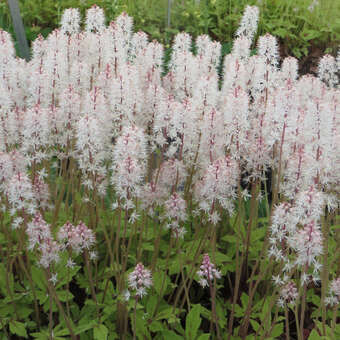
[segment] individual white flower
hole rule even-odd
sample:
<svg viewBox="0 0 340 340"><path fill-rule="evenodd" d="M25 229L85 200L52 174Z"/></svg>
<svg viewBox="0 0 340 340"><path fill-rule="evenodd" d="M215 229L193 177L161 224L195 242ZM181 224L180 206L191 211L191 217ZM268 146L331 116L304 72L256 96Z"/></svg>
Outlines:
<svg viewBox="0 0 340 340"><path fill-rule="evenodd" d="M89 252L90 258L90 260L95 261L98 259L98 253L95 251L91 251Z"/></svg>
<svg viewBox="0 0 340 340"><path fill-rule="evenodd" d="M129 218L129 223L133 223L139 219L140 215L138 214L134 211L133 211Z"/></svg>
<svg viewBox="0 0 340 340"><path fill-rule="evenodd" d="M75 267L74 266L77 264L70 258L69 258L66 264L66 267L71 268L71 269Z"/></svg>
<svg viewBox="0 0 340 340"><path fill-rule="evenodd" d="M19 228L22 224L24 221L25 220L21 217L17 217L13 220L12 227L14 230Z"/></svg>
<svg viewBox="0 0 340 340"><path fill-rule="evenodd" d="M50 283L51 281L53 285L56 285L57 281L58 283L57 273L53 273L55 274L52 274L50 280L49 278Z"/></svg>
<svg viewBox="0 0 340 340"><path fill-rule="evenodd" d="M127 302L130 298L131 294L129 290L127 288L125 291L124 289L123 296L123 300Z"/></svg>

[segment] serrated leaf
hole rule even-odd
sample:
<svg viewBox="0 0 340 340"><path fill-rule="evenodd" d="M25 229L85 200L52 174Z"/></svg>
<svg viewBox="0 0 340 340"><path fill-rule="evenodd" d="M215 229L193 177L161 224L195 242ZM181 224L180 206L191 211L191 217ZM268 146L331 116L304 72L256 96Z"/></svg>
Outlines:
<svg viewBox="0 0 340 340"><path fill-rule="evenodd" d="M33 311L33 310L34 309L23 306L21 306L17 311L18 317L22 319L26 319Z"/></svg>
<svg viewBox="0 0 340 340"><path fill-rule="evenodd" d="M50 336L47 332L43 330L43 331L40 332L30 333L30 336L33 336L35 339L40 340L47 340L51 337Z"/></svg>
<svg viewBox="0 0 340 340"><path fill-rule="evenodd" d="M9 324L10 332L13 334L15 334L22 337L27 338L27 332L25 326L25 324L21 322L15 321L11 321Z"/></svg>
<svg viewBox="0 0 340 340"><path fill-rule="evenodd" d="M256 332L257 332L260 326L260 325L257 321L250 319L250 322L252 327L255 331Z"/></svg>
<svg viewBox="0 0 340 340"><path fill-rule="evenodd" d="M70 300L73 299L73 294L68 291L64 290L63 291L59 291L58 290L57 295L60 300L60 301L65 302Z"/></svg>
<svg viewBox="0 0 340 340"><path fill-rule="evenodd" d="M247 294L243 293L242 293L241 297L242 307L245 311L248 305L249 298Z"/></svg>
<svg viewBox="0 0 340 340"><path fill-rule="evenodd" d="M163 324L159 321L153 321L150 325L149 327L150 331L155 333L158 332L162 332L164 328Z"/></svg>
<svg viewBox="0 0 340 340"><path fill-rule="evenodd" d="M165 329L162 333L163 337L164 340L183 340L183 337L178 335L172 331L166 330Z"/></svg>
<svg viewBox="0 0 340 340"><path fill-rule="evenodd" d="M203 334L199 336L197 340L209 340L210 338L210 334Z"/></svg>
<svg viewBox="0 0 340 340"><path fill-rule="evenodd" d="M172 307L170 307L158 313L155 319L156 320L169 319L172 314Z"/></svg>
<svg viewBox="0 0 340 340"><path fill-rule="evenodd" d="M167 275L162 272L155 272L153 276L153 286L159 296L162 297L165 293L170 280ZM164 276L165 274L165 278ZM163 283L164 281L164 285Z"/></svg>
<svg viewBox="0 0 340 340"><path fill-rule="evenodd" d="M316 330L314 329L313 329L308 338L308 340L320 340L320 336Z"/></svg>
<svg viewBox="0 0 340 340"><path fill-rule="evenodd" d="M32 278L34 282L40 290L45 291L46 291L46 283L44 273L42 269L35 266L32 266L31 268Z"/></svg>
<svg viewBox="0 0 340 340"><path fill-rule="evenodd" d="M106 326L102 324L97 326L93 328L93 332L94 338L96 340L107 340L108 332L108 330Z"/></svg>
<svg viewBox="0 0 340 340"><path fill-rule="evenodd" d="M188 314L186 318L186 327L185 331L186 339L188 340L192 340L196 338L198 329L199 329L201 323L200 312L200 305L194 305L193 307Z"/></svg>
<svg viewBox="0 0 340 340"><path fill-rule="evenodd" d="M96 323L96 322L92 320L93 321L89 321L87 320L85 324L82 324L77 327L75 331L75 335L78 335L87 331L88 330L93 328Z"/></svg>
<svg viewBox="0 0 340 340"><path fill-rule="evenodd" d="M216 252L215 256L215 260L216 264L220 264L224 262L230 262L231 260L231 258L227 255L220 252Z"/></svg>
<svg viewBox="0 0 340 340"><path fill-rule="evenodd" d="M143 315L145 315L143 311L139 311L137 312L135 330L138 338L143 339L150 339L150 335L147 328L147 322Z"/></svg>
<svg viewBox="0 0 340 340"><path fill-rule="evenodd" d="M47 301L48 297L47 293L44 291L38 290L37 292L36 290L36 295L38 299L40 304L44 304Z"/></svg>
<svg viewBox="0 0 340 340"><path fill-rule="evenodd" d="M157 296L153 295L149 295L147 301L146 306L146 310L148 314L148 315L153 316L154 314L157 303Z"/></svg>
<svg viewBox="0 0 340 340"><path fill-rule="evenodd" d="M275 338L281 336L282 333L283 335L284 326L283 328L283 323L279 323L275 325L272 331L271 336Z"/></svg>

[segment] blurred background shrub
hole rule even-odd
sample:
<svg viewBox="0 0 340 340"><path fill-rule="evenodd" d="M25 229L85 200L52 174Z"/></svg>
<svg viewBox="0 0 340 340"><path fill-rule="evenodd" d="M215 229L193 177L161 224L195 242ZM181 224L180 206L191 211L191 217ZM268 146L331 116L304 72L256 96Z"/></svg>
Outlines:
<svg viewBox="0 0 340 340"><path fill-rule="evenodd" d="M84 16L86 10L94 4L104 8L108 22L124 11L134 18L135 30L142 30L149 34L150 39L156 39L169 47L174 35L181 31L186 31L195 37L201 34L208 34L214 39L224 43L224 49L228 50L241 16L246 5L256 5L261 9L258 36L268 32L280 39L281 52L283 56L290 55L300 58L312 53L316 47L320 54L334 53L340 44L340 1L332 0L53 0L19 0L21 13L29 42L33 41L39 34L45 36L58 26L64 8L75 7L79 8ZM0 0L0 27L13 33L8 5L6 0ZM170 25L168 25L168 14L170 10Z"/></svg>

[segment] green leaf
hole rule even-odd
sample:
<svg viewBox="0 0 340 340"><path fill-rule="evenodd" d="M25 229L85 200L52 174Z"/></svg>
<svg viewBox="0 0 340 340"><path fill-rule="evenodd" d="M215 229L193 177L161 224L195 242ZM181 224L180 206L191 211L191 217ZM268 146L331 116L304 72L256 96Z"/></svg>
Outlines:
<svg viewBox="0 0 340 340"><path fill-rule="evenodd" d="M15 321L11 321L9 324L10 332L19 336L26 338L28 337L27 334L26 327L25 329L25 324L21 322Z"/></svg>
<svg viewBox="0 0 340 340"><path fill-rule="evenodd" d="M287 36L287 29L280 27L276 29L275 29L273 33L276 36L278 36L282 38L286 38Z"/></svg>
<svg viewBox="0 0 340 340"><path fill-rule="evenodd" d="M338 335L340 339L340 323L336 325L335 328L335 335Z"/></svg>
<svg viewBox="0 0 340 340"><path fill-rule="evenodd" d="M183 340L183 337L182 337L178 335L172 331L166 330L165 329L162 333L164 340Z"/></svg>
<svg viewBox="0 0 340 340"><path fill-rule="evenodd" d="M4 295L6 296L7 295L6 284L5 285L5 280L0 280L0 292ZM6 276L6 269L4 264L2 263L0 263L0 278L5 278Z"/></svg>
<svg viewBox="0 0 340 340"><path fill-rule="evenodd" d="M300 35L303 40L307 41L312 40L316 38L320 37L321 34L320 31L313 30L309 30L306 32L301 32L301 34Z"/></svg>
<svg viewBox="0 0 340 340"><path fill-rule="evenodd" d="M136 326L135 330L138 338L141 339L150 339L150 335L147 328L147 322L145 318L144 319L145 313L142 311L138 311L136 317Z"/></svg>
<svg viewBox="0 0 340 340"><path fill-rule="evenodd" d="M58 290L57 295L60 300L60 301L65 302L70 300L73 299L73 294L68 291L64 290L63 291L59 291Z"/></svg>
<svg viewBox="0 0 340 340"><path fill-rule="evenodd" d="M41 332L30 333L30 336L33 336L35 339L40 340L47 340L51 337L50 336L46 330L42 330Z"/></svg>
<svg viewBox="0 0 340 340"><path fill-rule="evenodd" d="M44 304L48 299L48 296L46 292L44 291L39 290L35 292L37 293L36 294L40 304ZM33 270L33 267L32 268Z"/></svg>
<svg viewBox="0 0 340 340"><path fill-rule="evenodd" d="M163 297L165 293L170 280L167 275L162 272L158 271L160 272L155 272L153 276L153 284L154 288L159 296L162 297ZM163 279L164 281L164 286L163 283ZM165 279L164 277L165 274ZM163 284L163 288L162 286Z"/></svg>
<svg viewBox="0 0 340 340"><path fill-rule="evenodd" d="M150 331L155 333L158 332L162 332L164 328L163 324L159 321L153 321L150 325L149 327Z"/></svg>
<svg viewBox="0 0 340 340"><path fill-rule="evenodd" d="M61 328L64 327L60 324L56 326L53 331L54 335L57 336L61 337L64 336L69 335L70 333L68 329L69 328Z"/></svg>
<svg viewBox="0 0 340 340"><path fill-rule="evenodd" d="M257 332L260 326L258 322L254 320L250 319L250 321L251 325L255 332Z"/></svg>
<svg viewBox="0 0 340 340"><path fill-rule="evenodd" d="M186 328L185 332L187 340L192 340L196 338L198 329L199 329L201 323L200 312L200 305L193 305L195 306L191 309L186 318Z"/></svg>
<svg viewBox="0 0 340 340"><path fill-rule="evenodd" d="M148 315L153 316L154 314L157 303L157 296L153 295L149 295L147 301L146 308L146 312L147 310Z"/></svg>
<svg viewBox="0 0 340 340"><path fill-rule="evenodd" d="M334 340L334 339L331 335L331 330L326 324L326 334L327 332L328 336L320 336L316 328L313 329L308 338L308 340ZM322 323L318 321L316 321L316 323L319 329L322 329Z"/></svg>
<svg viewBox="0 0 340 340"><path fill-rule="evenodd" d="M40 290L45 291L46 291L46 283L44 274L43 270L35 266L32 266L31 268L32 278L35 283Z"/></svg>
<svg viewBox="0 0 340 340"><path fill-rule="evenodd" d="M17 310L18 317L21 319L25 319L23 320L27 319L29 315L33 312L33 309L28 307L23 306L19 306L21 307Z"/></svg>
<svg viewBox="0 0 340 340"><path fill-rule="evenodd" d="M93 331L94 339L97 340L106 340L108 335L108 330L106 326L102 324L95 327L94 327Z"/></svg>
<svg viewBox="0 0 340 340"><path fill-rule="evenodd" d="M313 329L308 338L308 340L320 340L321 338L317 331L314 329Z"/></svg>
<svg viewBox="0 0 340 340"><path fill-rule="evenodd" d="M167 308L158 313L155 319L156 320L169 319L173 313L172 312L172 307L168 307L170 308Z"/></svg>
<svg viewBox="0 0 340 340"><path fill-rule="evenodd" d="M314 294L313 293L311 300L314 305L318 307L320 306L320 297L318 295Z"/></svg>
<svg viewBox="0 0 340 340"><path fill-rule="evenodd" d="M145 243L147 242L143 243L142 248L145 250L153 252L154 250L154 245L150 243Z"/></svg>
<svg viewBox="0 0 340 340"><path fill-rule="evenodd" d="M272 331L271 336L275 338L279 337L279 335L280 337L282 333L283 335L283 328L284 330L283 323L279 323L275 325Z"/></svg>
<svg viewBox="0 0 340 340"><path fill-rule="evenodd" d="M245 311L247 307L248 306L248 302L249 298L247 294L243 293L242 292L241 298L242 306Z"/></svg>
<svg viewBox="0 0 340 340"><path fill-rule="evenodd" d="M90 329L93 328L96 323L93 319L92 321L87 320L87 323L85 320L84 324L79 325L76 329L75 331L75 335L78 335L85 332Z"/></svg>
<svg viewBox="0 0 340 340"><path fill-rule="evenodd" d="M220 252L216 252L215 256L215 260L216 264L220 264L224 262L230 262L231 260L231 258L227 255L224 254Z"/></svg>
<svg viewBox="0 0 340 340"><path fill-rule="evenodd" d="M199 336L197 340L209 340L210 338L210 334L203 334Z"/></svg>

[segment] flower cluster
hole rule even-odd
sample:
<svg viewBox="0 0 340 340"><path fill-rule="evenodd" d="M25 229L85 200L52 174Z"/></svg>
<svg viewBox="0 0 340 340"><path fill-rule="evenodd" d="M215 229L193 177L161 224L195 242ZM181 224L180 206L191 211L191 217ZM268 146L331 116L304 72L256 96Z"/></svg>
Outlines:
<svg viewBox="0 0 340 340"><path fill-rule="evenodd" d="M37 252L40 264L47 268L58 260L60 251L86 252L96 243L95 232L81 222L76 227L69 222L60 228L57 241L41 215L55 203L56 212L64 207L60 202L66 197L65 210L80 212L77 197L80 193L91 208L85 213L96 214L105 206L107 197L115 197L114 210L119 206L118 219L121 223L122 213L126 222L122 238L119 229L110 236L117 236L117 247L130 236L129 245L135 245L129 223L134 223L138 235L140 208L146 221L151 214L155 221L166 222L177 238L183 235L189 206L200 217L208 216L209 226L216 225L226 213L233 220L235 201L243 186L256 188L266 183L268 173L272 174L273 196L273 213L271 217L269 255L283 267L274 282L281 287L280 304L293 303L301 286L320 279L320 255L326 252L320 222L326 207L330 210L338 207L338 194L340 190L340 91L339 87L340 51L337 58L326 54L320 61L317 76L307 75L299 78L297 60L290 57L280 62L277 39L269 34L259 37L256 55L251 55L260 12L256 6L247 6L231 52L221 61L222 45L203 34L194 40L188 33L178 33L174 39L168 73L163 76L164 47L158 42L150 41L144 32L133 33L133 20L124 12L107 26L103 10L94 4L87 12L84 26L80 21L80 11L71 8L63 14L60 29L56 29L46 38L39 36L32 45L32 59L28 62L15 57L14 45L8 33L0 30L0 196L3 211L9 210L13 229L26 225L30 249ZM129 276L129 287L139 299L152 285L151 273L140 262ZM222 275L205 253L198 275L202 286L208 286ZM331 283L328 304L335 305L339 299L338 279ZM50 194L48 183L56 178L63 180L61 189L58 182L51 185L57 195ZM287 281L299 270L303 273L295 283ZM250 227L257 216L251 207ZM52 169L48 166L51 160L57 165Z"/></svg>
<svg viewBox="0 0 340 340"><path fill-rule="evenodd" d="M186 208L186 201L182 198L180 194L174 193L168 200L164 202L164 205L166 210L165 217L170 220L167 226L175 233L176 237L183 237L185 233L185 227L180 227L180 223L185 221L187 219Z"/></svg>
<svg viewBox="0 0 340 340"><path fill-rule="evenodd" d="M298 296L298 291L296 286L294 282L291 281L282 286L280 292L280 296L278 300L278 304L280 307L284 307L287 304L295 304L295 302Z"/></svg>
<svg viewBox="0 0 340 340"><path fill-rule="evenodd" d="M68 247L77 253L81 253L84 249L89 250L95 243L95 236L92 230L87 227L82 221L77 226L73 226L70 222L65 223L59 230L58 235L58 239L64 242L65 246Z"/></svg>
<svg viewBox="0 0 340 340"><path fill-rule="evenodd" d="M296 196L294 204L285 202L280 204L275 208L270 229L271 235L270 240L271 246L268 254L277 260L284 263L283 271L284 275L290 272L296 266L301 268L308 267L308 272L301 276L301 284L305 284L312 279L315 283L319 281L319 272L321 268L319 258L323 251L323 245L320 220L325 202L324 194L316 190L312 185L308 190L299 192Z"/></svg>
<svg viewBox="0 0 340 340"><path fill-rule="evenodd" d="M115 186L119 196L129 202L136 196L139 196L140 185L145 174L146 162L146 140L143 131L136 126L125 126L122 130L121 136L117 140L113 153L113 163L112 167L113 173L112 178L112 182Z"/></svg>
<svg viewBox="0 0 340 340"><path fill-rule="evenodd" d="M42 267L47 268L54 262L58 262L61 249L61 246L53 238L51 232L50 227L43 218L40 213L36 213L33 219L27 226L26 232L28 236L29 242L29 249L32 250L37 246L37 248L40 254L40 258L39 262Z"/></svg>
<svg viewBox="0 0 340 340"><path fill-rule="evenodd" d="M146 290L152 286L152 276L150 271L144 267L142 263L138 263L133 271L129 274L128 281L128 285L130 289L134 291L136 298L141 298L148 293L147 292Z"/></svg>
<svg viewBox="0 0 340 340"><path fill-rule="evenodd" d="M210 286L215 278L217 279L221 278L221 274L219 270L216 269L214 264L210 262L210 258L208 254L204 254L202 264L201 263L200 269L197 273L200 279L199 282L202 287Z"/></svg>
<svg viewBox="0 0 340 340"><path fill-rule="evenodd" d="M340 277L339 277L330 282L329 295L326 297L325 302L327 305L334 306L339 304L340 302Z"/></svg>

